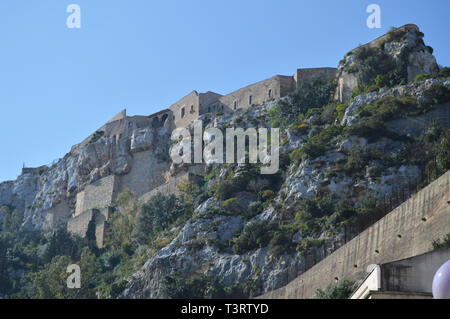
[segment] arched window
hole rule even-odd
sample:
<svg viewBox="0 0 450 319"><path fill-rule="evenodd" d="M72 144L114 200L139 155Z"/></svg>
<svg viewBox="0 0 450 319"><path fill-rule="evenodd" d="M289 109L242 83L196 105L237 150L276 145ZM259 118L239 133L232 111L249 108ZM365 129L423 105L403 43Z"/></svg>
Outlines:
<svg viewBox="0 0 450 319"><path fill-rule="evenodd" d="M268 94L269 98L272 98L272 91L273 90L269 89Z"/></svg>
<svg viewBox="0 0 450 319"><path fill-rule="evenodd" d="M181 112L181 118L184 118L185 116L185 109L186 108L182 107Z"/></svg>

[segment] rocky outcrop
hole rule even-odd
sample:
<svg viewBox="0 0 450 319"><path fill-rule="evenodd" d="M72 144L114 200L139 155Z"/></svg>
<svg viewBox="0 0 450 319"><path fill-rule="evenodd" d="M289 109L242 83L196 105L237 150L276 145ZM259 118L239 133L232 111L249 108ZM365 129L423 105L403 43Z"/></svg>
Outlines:
<svg viewBox="0 0 450 319"><path fill-rule="evenodd" d="M405 25L363 46L357 48L349 52L340 63L338 67L337 78L337 89L335 95L335 99L341 101L341 103L346 103L350 101L353 90L361 85L360 80L356 71L359 67L356 55L358 51L367 48L381 48L385 54L391 57L392 61L398 65L406 63L407 81L410 82L418 75L423 73L432 74L440 70L432 53L432 49L426 46L422 39L423 35L416 25Z"/></svg>
<svg viewBox="0 0 450 319"><path fill-rule="evenodd" d="M411 96L420 104L425 104L430 102L428 97L423 93L433 85L438 83L450 88L450 80L440 79L429 79L424 81L409 84L389 89L382 88L380 90L369 93L356 96L350 103L341 122L342 125L347 125L351 126L357 123L360 118L358 114L364 106L368 105L384 97L396 97ZM439 115L434 118L439 121Z"/></svg>
<svg viewBox="0 0 450 319"><path fill-rule="evenodd" d="M24 212L24 225L28 227L33 228L49 230L56 221L65 222L74 212L76 201L76 195L88 185L104 177L112 175L125 175L131 171L134 154L144 151L152 150L156 158L166 159L169 145L164 141L169 141L169 132L165 127L157 128L148 127L144 129L137 128L119 136L121 137L104 135L97 139L93 139L73 147L71 152L50 167L45 166L38 169L24 169L24 172L17 180L0 184L0 206L6 205ZM107 124L115 125L114 121Z"/></svg>

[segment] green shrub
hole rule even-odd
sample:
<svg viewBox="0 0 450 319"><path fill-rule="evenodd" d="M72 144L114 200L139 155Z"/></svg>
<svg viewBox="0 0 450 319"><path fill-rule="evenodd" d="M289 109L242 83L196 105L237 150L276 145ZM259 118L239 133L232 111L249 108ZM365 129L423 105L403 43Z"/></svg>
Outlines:
<svg viewBox="0 0 450 319"><path fill-rule="evenodd" d="M244 230L240 236L234 239L232 248L235 253L241 255L249 251L260 248L266 247L269 243L273 236L274 231L278 228L276 224L271 222L265 221L255 221L250 223L245 226Z"/></svg>
<svg viewBox="0 0 450 319"><path fill-rule="evenodd" d="M390 28L392 29L388 32L387 37L387 41L390 42L398 42L402 41L402 40L406 34L406 31L402 29L393 27Z"/></svg>
<svg viewBox="0 0 450 319"><path fill-rule="evenodd" d="M254 202L252 202L249 204L247 213L245 215L246 218L251 218L260 214L261 212L262 214L263 208L262 203L258 201Z"/></svg>
<svg viewBox="0 0 450 319"><path fill-rule="evenodd" d="M131 243L127 242L122 244L121 249L122 254L126 255L127 256L131 256L133 255L135 251L135 246Z"/></svg>
<svg viewBox="0 0 450 319"><path fill-rule="evenodd" d="M285 128L294 123L301 117L305 115L310 109L315 109L320 108L327 104L331 99L336 86L335 82L332 80L328 80L324 78L319 78L312 81L301 83L296 90L296 91L290 94L287 99L280 101L277 106L271 109L268 114L269 121L272 127L278 127Z"/></svg>
<svg viewBox="0 0 450 319"><path fill-rule="evenodd" d="M163 298L168 299L204 299L206 295L207 290L209 287L208 282L208 278L204 275L191 279L184 278L184 276L179 272L171 275L168 275L163 279L161 292Z"/></svg>
<svg viewBox="0 0 450 319"><path fill-rule="evenodd" d="M432 243L433 249L435 249L450 248L450 233L446 235L442 240L438 239L433 241Z"/></svg>
<svg viewBox="0 0 450 319"><path fill-rule="evenodd" d="M450 67L444 67L444 69L443 67L435 77L438 78L443 78L448 79L450 76Z"/></svg>
<svg viewBox="0 0 450 319"><path fill-rule="evenodd" d="M386 124L381 120L372 117L367 119L362 119L355 125L350 127L346 127L346 131L349 135L353 135L367 138L371 142L375 141L379 138L387 135Z"/></svg>
<svg viewBox="0 0 450 319"><path fill-rule="evenodd" d="M431 75L429 74L424 73L422 74L417 75L414 79L414 83L420 82L427 79L431 78Z"/></svg>
<svg viewBox="0 0 450 319"><path fill-rule="evenodd" d="M355 286L355 282L345 279L333 284L329 285L325 290L318 289L316 292L316 298L321 299L348 299L351 295L353 292Z"/></svg>
<svg viewBox="0 0 450 319"><path fill-rule="evenodd" d="M424 91L424 96L429 100L432 105L438 104L442 104L450 101L450 88L449 88L441 83L433 83L429 88Z"/></svg>
<svg viewBox="0 0 450 319"><path fill-rule="evenodd" d="M279 231L275 233L269 244L269 253L278 258L285 254L290 252L291 251L292 243L292 231L288 231L284 230L285 231Z"/></svg>
<svg viewBox="0 0 450 319"><path fill-rule="evenodd" d="M297 251L303 256L305 256L310 252L311 248L315 247L319 247L323 244L323 240L312 238L304 238L297 246Z"/></svg>
<svg viewBox="0 0 450 319"><path fill-rule="evenodd" d="M239 199L237 198L230 198L225 201L222 206L227 212L228 214L233 215L239 215L242 213L242 209L239 205Z"/></svg>
<svg viewBox="0 0 450 319"><path fill-rule="evenodd" d="M274 198L275 194L272 190L266 190L262 193L261 197L263 201L266 201Z"/></svg>
<svg viewBox="0 0 450 319"><path fill-rule="evenodd" d="M218 199L222 200L226 200L233 197L235 194L245 189L246 185L244 178L238 177L237 178L233 178L227 179L218 184L215 194Z"/></svg>
<svg viewBox="0 0 450 319"><path fill-rule="evenodd" d="M141 210L137 222L137 235L141 242L146 243L152 235L166 229L184 214L189 212L187 207L174 195L166 196L160 193L159 193L153 197L146 203L141 206Z"/></svg>
<svg viewBox="0 0 450 319"><path fill-rule="evenodd" d="M336 111L335 116L339 121L340 122L341 122L343 118L348 107L348 103L346 104L340 104L336 107Z"/></svg>
<svg viewBox="0 0 450 319"><path fill-rule="evenodd" d="M294 125L292 128L292 130L295 134L299 135L304 134L308 131L309 127L309 125L305 123L301 123L303 124Z"/></svg>
<svg viewBox="0 0 450 319"><path fill-rule="evenodd" d="M110 293L112 298L116 298L119 297L122 292L127 288L128 284L129 283L125 280L121 280L121 281L112 284L111 287Z"/></svg>

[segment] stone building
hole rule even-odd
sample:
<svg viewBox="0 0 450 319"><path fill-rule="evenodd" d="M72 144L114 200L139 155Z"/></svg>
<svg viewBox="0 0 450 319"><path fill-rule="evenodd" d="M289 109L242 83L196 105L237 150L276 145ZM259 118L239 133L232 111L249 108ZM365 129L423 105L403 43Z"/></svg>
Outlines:
<svg viewBox="0 0 450 319"><path fill-rule="evenodd" d="M176 127L185 127L194 121L201 115L213 112L233 112L239 109L247 109L253 105L260 105L286 96L294 91L301 83L308 82L320 77L328 79L334 79L336 75L337 69L333 68L307 68L305 69L297 69L295 74L291 76L277 75L270 78L250 85L223 96L217 93L212 92L200 93L193 91L170 107L174 118L174 123Z"/></svg>
<svg viewBox="0 0 450 319"><path fill-rule="evenodd" d="M171 173L169 160L160 159L155 149L162 144L169 145L170 134L174 128L187 126L202 115L215 112L233 112L239 109L244 109L284 97L295 90L300 83L310 81L318 77L335 78L336 69L330 68L320 68L316 69L298 69L294 76L286 76L278 75L243 88L224 96L213 92L200 93L193 91L166 109L148 116L127 116L126 110L122 111L82 142L72 147L71 154L79 154L83 148L88 147L101 138L105 138L107 143L112 143L116 145L121 153L124 169L118 174L97 172L101 178L96 178L77 192L74 213L68 223L68 230L83 237L86 233L88 225L91 220L95 220L98 247L102 247L104 234L107 230L107 223L112 205L119 194L128 189L143 202L147 201L158 192L166 194L178 194L178 186L187 180L194 183L199 180L203 167L199 165L190 167L175 175ZM93 155L97 156L94 150Z"/></svg>

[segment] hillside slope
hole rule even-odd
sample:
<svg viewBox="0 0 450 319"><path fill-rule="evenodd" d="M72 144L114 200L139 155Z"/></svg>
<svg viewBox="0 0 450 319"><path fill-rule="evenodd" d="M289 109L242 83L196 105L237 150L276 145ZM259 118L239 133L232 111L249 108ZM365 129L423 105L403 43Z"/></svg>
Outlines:
<svg viewBox="0 0 450 319"><path fill-rule="evenodd" d="M0 218L2 225L0 240L0 295L7 297L86 298L199 298L254 297L284 286L335 251L407 199L450 169L450 68L439 69L429 47L423 43L423 36L416 27L409 26L392 32L371 44L352 50L341 62L336 80L317 79L300 85L298 89L287 97L231 113L215 112L200 116L205 127L224 130L229 127L252 128L281 128L280 169L275 175L260 175L260 164L222 164L198 165L195 170L203 178L179 185L176 196L165 193L141 199L152 182L147 174L156 165L162 169L158 176L169 181L179 173L195 169L191 165L174 166L169 157L171 124L167 119L155 126L136 118L139 128L132 130L124 129L119 133L95 133L52 166L25 170L17 180L0 184ZM90 223L84 239L68 234L65 223L76 211L77 195L90 184L109 176L120 176L124 181L131 173L138 177L141 171L132 172L143 153L152 154L140 183L132 190L124 186L108 208L112 211L102 249L96 247L95 227ZM87 284L78 292L68 290L63 282L54 278L65 278L65 264L80 263Z"/></svg>

